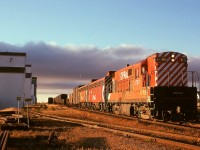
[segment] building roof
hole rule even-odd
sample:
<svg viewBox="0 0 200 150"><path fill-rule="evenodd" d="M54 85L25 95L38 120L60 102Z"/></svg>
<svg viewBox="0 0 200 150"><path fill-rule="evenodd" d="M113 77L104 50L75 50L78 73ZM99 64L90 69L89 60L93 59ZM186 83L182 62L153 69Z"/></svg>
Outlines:
<svg viewBox="0 0 200 150"><path fill-rule="evenodd" d="M0 52L0 55L15 56L26 56L26 53L20 52Z"/></svg>

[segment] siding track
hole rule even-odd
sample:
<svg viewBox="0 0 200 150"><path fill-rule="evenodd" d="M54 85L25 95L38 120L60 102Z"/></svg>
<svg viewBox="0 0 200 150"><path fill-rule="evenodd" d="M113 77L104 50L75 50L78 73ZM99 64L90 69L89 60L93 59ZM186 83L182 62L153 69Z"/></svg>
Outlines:
<svg viewBox="0 0 200 150"><path fill-rule="evenodd" d="M114 132L114 133L130 137L135 137L141 139L149 140L151 142L155 142L164 144L169 145L175 145L182 148L191 149L200 149L200 139L197 137L182 135L178 135L178 134L155 131L143 129L128 127L121 126L117 125L114 125L103 123L92 121L76 119L69 118L56 116L49 115L45 115L40 113L34 113L34 114L43 118L59 121L73 123L79 124L88 127L102 129L110 132Z"/></svg>

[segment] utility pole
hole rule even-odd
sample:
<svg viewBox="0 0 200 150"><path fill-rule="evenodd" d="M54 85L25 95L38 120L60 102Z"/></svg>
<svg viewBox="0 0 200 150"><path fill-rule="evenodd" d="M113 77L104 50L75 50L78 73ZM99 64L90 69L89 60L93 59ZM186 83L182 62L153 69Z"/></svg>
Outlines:
<svg viewBox="0 0 200 150"><path fill-rule="evenodd" d="M32 102L32 99L31 98L28 98L24 100L27 102L27 123L29 129L29 116L28 105L31 100Z"/></svg>
<svg viewBox="0 0 200 150"><path fill-rule="evenodd" d="M21 97L17 97L18 107L18 124L19 122L19 102L21 99Z"/></svg>

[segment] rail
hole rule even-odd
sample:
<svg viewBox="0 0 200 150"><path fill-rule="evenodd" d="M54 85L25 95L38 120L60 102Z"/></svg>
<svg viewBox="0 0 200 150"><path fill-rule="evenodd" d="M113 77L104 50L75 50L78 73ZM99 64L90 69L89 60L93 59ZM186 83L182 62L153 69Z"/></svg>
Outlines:
<svg viewBox="0 0 200 150"><path fill-rule="evenodd" d="M7 144L9 136L9 132L8 131L4 131L0 133L0 148L1 150L5 150L7 148Z"/></svg>
<svg viewBox="0 0 200 150"><path fill-rule="evenodd" d="M193 124L195 123L189 122L184 122L186 123L182 122L183 123L177 122L173 122L167 121L169 122L164 122L163 120L159 120L153 119L148 120L140 118L137 118L132 116L118 115L107 112L106 112L91 110L80 108L73 107L73 109L79 110L81 111L85 111L89 112L103 115L107 116L111 116L117 118L121 118L129 120L138 121L140 123L149 124L165 127L172 129L185 130L198 129L200 132L200 126Z"/></svg>
<svg viewBox="0 0 200 150"><path fill-rule="evenodd" d="M79 124L88 127L101 128L105 130L112 131L113 131L116 133L123 133L126 135L131 135L136 137L140 136L150 139L155 139L159 144L159 142L164 143L172 143L175 145L179 145L179 147L181 143L181 147L184 145L190 146L194 148L192 149L199 149L200 147L200 145L198 137L189 136L185 135L181 135L173 133L168 133L159 131L155 131L144 129L137 128L131 127L127 127L116 125L114 125L103 123L93 121L76 119L72 118L61 117L57 116L47 115L39 113L35 113L35 114L45 118L51 119L53 120L67 122Z"/></svg>
<svg viewBox="0 0 200 150"><path fill-rule="evenodd" d="M48 143L51 144L55 136L55 129L53 129L50 133L48 139Z"/></svg>

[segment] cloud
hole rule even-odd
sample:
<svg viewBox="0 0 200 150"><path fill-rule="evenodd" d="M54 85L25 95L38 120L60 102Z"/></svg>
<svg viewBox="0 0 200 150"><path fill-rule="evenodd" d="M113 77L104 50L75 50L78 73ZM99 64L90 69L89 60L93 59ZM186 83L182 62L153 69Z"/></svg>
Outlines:
<svg viewBox="0 0 200 150"><path fill-rule="evenodd" d="M144 57L141 59L145 58L146 53L145 55L146 52L147 54L147 49L143 47L134 45L121 44L120 46L116 47L110 47L104 48L105 53L109 53L112 57L114 57L118 59L120 58L125 59L133 59L135 57L139 59L139 58Z"/></svg>
<svg viewBox="0 0 200 150"><path fill-rule="evenodd" d="M104 76L110 70L117 70L127 65L125 64L132 64L138 61L141 55L144 55L147 51L146 49L132 45L126 45L124 44L117 47L98 48L92 45L88 45L80 46L74 44L70 44L63 46L59 46L56 42L51 42L47 43L41 42L36 43L30 42L22 46L18 45L13 45L1 42L0 43L0 51L19 52L27 52L27 63L32 65L32 71L34 76L38 77L38 91L46 89L70 89L81 84L85 84L89 82L94 78L100 78Z"/></svg>
<svg viewBox="0 0 200 150"><path fill-rule="evenodd" d="M53 42L46 43L42 42L34 43L35 42L30 42L22 46L20 45L13 45L1 42L0 43L0 51L19 52L27 52L27 63L32 64L32 68L33 76L36 76L38 79L38 94L49 95L47 94L53 93L58 94L62 93L66 93L78 85L83 84L89 83L92 79L96 79L105 76L108 71L113 70L117 70L126 66L126 64L133 64L138 61L143 59L152 53L152 51L140 46L130 45L124 44L114 47L99 48L92 45L85 45L81 46L73 44L69 44L64 46L59 46L57 43ZM189 68L193 70L198 69L200 58L189 57ZM200 72L200 70L197 71Z"/></svg>

